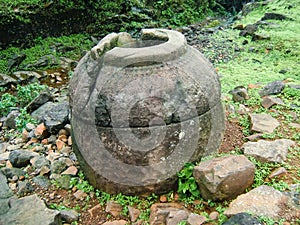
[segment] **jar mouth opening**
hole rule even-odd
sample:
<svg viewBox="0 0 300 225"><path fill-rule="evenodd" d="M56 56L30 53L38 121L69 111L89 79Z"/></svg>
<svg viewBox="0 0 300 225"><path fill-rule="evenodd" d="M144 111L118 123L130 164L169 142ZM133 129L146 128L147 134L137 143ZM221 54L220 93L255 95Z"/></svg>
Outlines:
<svg viewBox="0 0 300 225"><path fill-rule="evenodd" d="M137 39L133 41L125 44L121 46L118 47L123 48L142 48L155 46L163 44L167 42L168 40L169 39L165 40L158 40L152 39L154 40L147 40Z"/></svg>

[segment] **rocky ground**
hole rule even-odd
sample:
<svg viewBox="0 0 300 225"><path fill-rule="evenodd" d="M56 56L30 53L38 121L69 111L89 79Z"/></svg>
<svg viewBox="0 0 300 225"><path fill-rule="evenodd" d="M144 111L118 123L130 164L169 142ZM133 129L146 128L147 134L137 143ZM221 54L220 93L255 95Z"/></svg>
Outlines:
<svg viewBox="0 0 300 225"><path fill-rule="evenodd" d="M299 112L299 79L272 80L267 83L250 82L245 86L232 88L230 94L224 92L223 98L226 115L226 131L217 157L206 158L193 169L195 179L203 197L195 199L180 195L175 190L164 195L143 197L116 195L110 195L95 189L85 180L76 157L72 150L72 140L70 136L69 111L67 88L69 75L77 61L61 58L60 68L34 72L15 72L13 76L2 74L1 86L27 80L38 81L49 86L27 108L35 120L42 121L36 125L28 123L23 131L17 131L15 117L21 113L17 110L12 112L6 117L1 119L0 168L0 224L60 224L62 220L64 224L170 224L275 224L298 224L300 220L300 156L299 133L300 129ZM234 24L228 21L210 19L202 23L178 29L185 34L189 44L200 50L217 66L235 59L244 53L238 40L226 37L220 40L214 35L234 28L242 30L240 36L247 35L254 41L262 40L271 42L268 37L257 33L258 28L239 26L239 21ZM47 57L43 57L37 63L52 63ZM206 175L212 171L216 174L209 179ZM282 19L281 14L273 14Z"/></svg>

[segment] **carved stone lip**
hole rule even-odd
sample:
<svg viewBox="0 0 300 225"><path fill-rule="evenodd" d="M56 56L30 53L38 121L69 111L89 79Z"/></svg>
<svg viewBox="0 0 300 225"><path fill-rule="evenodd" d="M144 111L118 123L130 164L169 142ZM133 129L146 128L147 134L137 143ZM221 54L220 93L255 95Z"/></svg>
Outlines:
<svg viewBox="0 0 300 225"><path fill-rule="evenodd" d="M110 65L123 67L138 63L147 62L162 62L174 60L187 52L187 43L184 35L176 31L169 30L163 29L143 29L141 32L141 41L147 42L156 40L160 41L159 44L143 47L125 47L123 46L114 48L105 53L104 58L104 62L106 65Z"/></svg>

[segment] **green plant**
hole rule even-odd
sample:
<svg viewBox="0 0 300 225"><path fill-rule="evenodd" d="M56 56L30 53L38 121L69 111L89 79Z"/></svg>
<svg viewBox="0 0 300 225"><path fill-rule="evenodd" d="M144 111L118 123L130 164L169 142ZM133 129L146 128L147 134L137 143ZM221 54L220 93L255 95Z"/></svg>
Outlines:
<svg viewBox="0 0 300 225"><path fill-rule="evenodd" d="M193 176L193 170L195 166L191 163L186 163L183 169L177 174L178 176L178 188L177 192L181 195L182 198L192 197L193 198L198 198L200 195L200 191L199 191L197 183L194 177Z"/></svg>
<svg viewBox="0 0 300 225"><path fill-rule="evenodd" d="M4 93L1 97L0 106L0 116L4 116L8 114L11 110L11 109L16 107L17 105L17 98L14 96L8 93Z"/></svg>
<svg viewBox="0 0 300 225"><path fill-rule="evenodd" d="M17 129L21 131L28 123L37 124L37 121L33 119L30 115L31 114L28 114L25 108L20 110L20 114L18 116L15 120Z"/></svg>

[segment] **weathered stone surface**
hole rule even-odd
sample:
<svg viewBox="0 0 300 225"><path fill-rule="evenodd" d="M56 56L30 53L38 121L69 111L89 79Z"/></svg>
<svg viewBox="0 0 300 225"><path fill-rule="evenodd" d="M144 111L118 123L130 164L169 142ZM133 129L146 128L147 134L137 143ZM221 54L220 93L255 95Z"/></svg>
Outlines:
<svg viewBox="0 0 300 225"><path fill-rule="evenodd" d="M8 114L4 123L4 126L12 129L16 129L16 124L15 120L20 114L21 113L17 110L14 110L12 111Z"/></svg>
<svg viewBox="0 0 300 225"><path fill-rule="evenodd" d="M9 144L10 143L5 142L1 142L3 143L0 143L0 154L4 153L6 151Z"/></svg>
<svg viewBox="0 0 300 225"><path fill-rule="evenodd" d="M0 220L0 224L12 225L14 224L31 225L35 224L52 225L60 225L61 223L59 215L59 211L55 210L51 210L46 207L44 202L40 199L39 199L37 195L28 196L18 199L12 199L10 202L10 207L9 211L5 214L1 215Z"/></svg>
<svg viewBox="0 0 300 225"><path fill-rule="evenodd" d="M120 216L123 210L122 204L121 206L119 203L118 203L114 201L109 201L106 206L106 207L105 211L115 217Z"/></svg>
<svg viewBox="0 0 300 225"><path fill-rule="evenodd" d="M5 174L4 176L0 170L0 215L4 214L5 213L9 210L9 198L12 197L13 194L10 189L7 183L7 178L6 180Z"/></svg>
<svg viewBox="0 0 300 225"><path fill-rule="evenodd" d="M245 156L226 156L202 162L194 168L194 176L199 186L200 192L204 199L218 200L231 199L244 192L246 188L250 186L253 183L255 168L254 164L248 160Z"/></svg>
<svg viewBox="0 0 300 225"><path fill-rule="evenodd" d="M285 87L285 83L282 81L275 81L271 83L270 83L265 86L264 86L262 90L261 89L259 93L261 96L274 95L272 94L277 94L281 93L281 92Z"/></svg>
<svg viewBox="0 0 300 225"><path fill-rule="evenodd" d="M175 225L182 221L187 219L190 213L181 205L176 203L156 203L151 206L150 211L150 225Z"/></svg>
<svg viewBox="0 0 300 225"><path fill-rule="evenodd" d="M131 206L128 206L128 209L131 222L135 222L138 218L141 212L140 210Z"/></svg>
<svg viewBox="0 0 300 225"><path fill-rule="evenodd" d="M282 175L287 174L287 171L284 167L280 167L278 168L272 172L269 176L270 179L271 177L271 179L275 177L281 176Z"/></svg>
<svg viewBox="0 0 300 225"><path fill-rule="evenodd" d="M44 104L36 110L31 114L33 118L34 118L40 122L43 122L47 128L47 129L51 134L55 134L67 124L68 124L69 120L69 105L67 102L63 101L64 102L53 103L55 102L48 102Z"/></svg>
<svg viewBox="0 0 300 225"><path fill-rule="evenodd" d="M49 89L45 89L47 90L44 90L34 99L26 106L27 112L30 113L37 109L44 104L52 99L52 96Z"/></svg>
<svg viewBox="0 0 300 225"><path fill-rule="evenodd" d="M254 217L247 213L239 213L233 216L228 220L221 225L263 225L258 219Z"/></svg>
<svg viewBox="0 0 300 225"><path fill-rule="evenodd" d="M60 213L61 219L65 221L66 222L71 224L73 222L77 221L79 217L78 213L74 210L61 210Z"/></svg>
<svg viewBox="0 0 300 225"><path fill-rule="evenodd" d="M1 171L7 178L13 178L15 176L19 177L21 176L25 176L26 172L21 169L17 168L2 168Z"/></svg>
<svg viewBox="0 0 300 225"><path fill-rule="evenodd" d="M273 106L274 105L284 105L284 103L280 98L276 98L268 96L264 96L266 97L263 97L262 106L265 108L269 108Z"/></svg>
<svg viewBox="0 0 300 225"><path fill-rule="evenodd" d="M12 83L17 83L17 80L13 78L12 77L5 74L0 73L0 86L4 86Z"/></svg>
<svg viewBox="0 0 300 225"><path fill-rule="evenodd" d="M35 78L37 79L41 78L41 75L39 73L32 71L17 71L13 73L13 76L19 81L17 82L28 81Z"/></svg>
<svg viewBox="0 0 300 225"><path fill-rule="evenodd" d="M188 224L193 225L200 225L206 222L207 220L205 216L201 216L197 214L193 213L191 213L188 218L187 220Z"/></svg>
<svg viewBox="0 0 300 225"><path fill-rule="evenodd" d="M15 167L19 167L17 168L23 167L29 164L31 159L35 157L39 155L38 154L27 150L15 150L11 152L9 156L9 160L12 164Z"/></svg>
<svg viewBox="0 0 300 225"><path fill-rule="evenodd" d="M25 180L26 181L18 181L18 195L20 196L24 196L24 195L32 193L34 191L34 187L32 185L29 181Z"/></svg>
<svg viewBox="0 0 300 225"><path fill-rule="evenodd" d="M124 220L114 220L116 221L111 221L103 223L102 225L124 225L128 224L128 222Z"/></svg>
<svg viewBox="0 0 300 225"><path fill-rule="evenodd" d="M252 132L271 133L277 128L280 124L277 119L273 118L271 115L262 113L263 114L249 114L251 122L251 130Z"/></svg>
<svg viewBox="0 0 300 225"><path fill-rule="evenodd" d="M50 161L48 159L47 160L45 156L41 155L42 156L38 155L40 156L36 156L30 160L31 163L34 168L39 169L40 169L45 166L50 167Z"/></svg>
<svg viewBox="0 0 300 225"><path fill-rule="evenodd" d="M290 213L294 213L298 211L296 207L285 194L269 186L263 185L252 190L245 194L238 196L235 200L231 202L228 208L224 211L224 215L228 216L232 216L239 213L246 212L250 213L255 216L264 216L269 217L274 219L283 218Z"/></svg>
<svg viewBox="0 0 300 225"><path fill-rule="evenodd" d="M47 189L51 184L50 180L44 176L40 175L41 176L37 176L32 179L32 180L35 184L36 185L42 188Z"/></svg>
<svg viewBox="0 0 300 225"><path fill-rule="evenodd" d="M244 153L247 156L252 156L258 160L262 162L276 162L281 163L285 161L287 156L289 147L295 145L295 142L291 140L285 139L277 139L279 140L271 141L260 140L257 142L248 142L243 145Z"/></svg>
<svg viewBox="0 0 300 225"><path fill-rule="evenodd" d="M73 148L79 160L81 167L90 178L91 183L98 188L111 193L139 194L162 193L172 189L176 182L176 174L184 165L188 161L197 161L203 156L216 152L222 138L224 129L224 115L220 100L220 85L215 71L210 63L199 52L187 45L183 35L175 31L160 29L144 29L140 40L128 43L121 48L115 47L122 34L111 34L105 37L89 52L80 61L70 82L70 103L72 110ZM87 136L92 141L85 141Z"/></svg>

